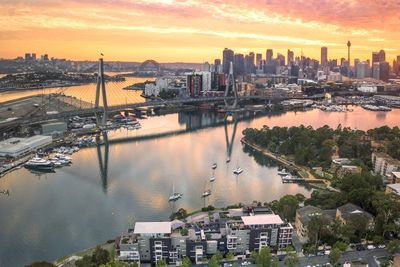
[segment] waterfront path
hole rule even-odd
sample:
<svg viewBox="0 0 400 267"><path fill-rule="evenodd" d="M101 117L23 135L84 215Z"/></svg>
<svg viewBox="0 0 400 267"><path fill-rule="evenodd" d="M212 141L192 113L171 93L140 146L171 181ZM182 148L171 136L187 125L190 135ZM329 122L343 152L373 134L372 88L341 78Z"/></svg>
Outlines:
<svg viewBox="0 0 400 267"><path fill-rule="evenodd" d="M246 138L242 138L241 141L244 144L256 150L265 156L266 156L292 169L296 170L299 174L306 182L313 183L323 183L327 186L330 186L330 181L323 179L318 179L313 175L309 169L303 166L296 165L293 161L291 161L286 158L273 153L267 149L249 142L244 139Z"/></svg>

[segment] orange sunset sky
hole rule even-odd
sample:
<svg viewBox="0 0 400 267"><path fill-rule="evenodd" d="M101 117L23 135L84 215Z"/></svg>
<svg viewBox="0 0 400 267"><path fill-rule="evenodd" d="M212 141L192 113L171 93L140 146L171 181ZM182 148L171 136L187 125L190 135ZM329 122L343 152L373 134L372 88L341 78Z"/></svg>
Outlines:
<svg viewBox="0 0 400 267"><path fill-rule="evenodd" d="M346 40L352 41L352 58L371 59L371 51L386 50L387 60L391 63L395 56L400 54L400 0L265 0L261 1L249 0L115 0L0 0L0 58L14 58L28 52L35 52L39 55L46 53L51 57L79 60L97 60L100 51L104 53L107 60L136 61L154 59L160 62L196 62L211 61L215 58L221 58L223 47L229 47L236 52L247 53L251 51L265 55L265 49L270 48L285 55L288 48L295 51L295 57L303 51L304 55L320 59L320 46L327 46L329 59L347 57Z"/></svg>

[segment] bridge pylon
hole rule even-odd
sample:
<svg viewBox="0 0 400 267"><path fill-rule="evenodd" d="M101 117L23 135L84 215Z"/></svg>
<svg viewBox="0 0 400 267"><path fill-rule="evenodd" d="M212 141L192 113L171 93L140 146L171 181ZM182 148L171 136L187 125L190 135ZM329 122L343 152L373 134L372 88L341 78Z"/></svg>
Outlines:
<svg viewBox="0 0 400 267"><path fill-rule="evenodd" d="M232 108L230 109L236 108L238 100L238 94L233 73L233 64L234 63L230 62L230 67L229 72L226 83L225 93L225 97L228 97L230 92L230 87L233 92L234 98L232 105L231 103L230 105L227 99L224 100L226 108Z"/></svg>
<svg viewBox="0 0 400 267"><path fill-rule="evenodd" d="M103 112L102 119L100 122L99 113L98 115L96 111L97 125L100 126L106 126L107 118L107 110L108 108L106 91L105 87L104 72L104 67L103 58L99 58L99 68L97 80L96 90L95 109L99 108L100 92L100 88L101 90L102 99L103 105Z"/></svg>

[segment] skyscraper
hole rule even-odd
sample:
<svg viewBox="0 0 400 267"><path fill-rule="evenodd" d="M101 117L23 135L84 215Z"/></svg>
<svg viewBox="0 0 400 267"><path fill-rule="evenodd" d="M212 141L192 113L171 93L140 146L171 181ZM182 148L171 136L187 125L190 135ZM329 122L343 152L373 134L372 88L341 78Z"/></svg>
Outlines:
<svg viewBox="0 0 400 267"><path fill-rule="evenodd" d="M233 71L235 76L239 75L243 75L245 72L245 64L244 55L242 54L234 54L233 67ZM229 73L229 68L228 70L228 75Z"/></svg>
<svg viewBox="0 0 400 267"><path fill-rule="evenodd" d="M271 49L267 49L266 54L266 60L267 64L271 62L273 57L273 50Z"/></svg>
<svg viewBox="0 0 400 267"><path fill-rule="evenodd" d="M234 54L233 50L226 48L223 51L223 73L228 74L229 74L229 72L230 62L234 62Z"/></svg>
<svg viewBox="0 0 400 267"><path fill-rule="evenodd" d="M254 52L250 52L248 56L248 58L246 62L247 68L247 73L252 73L256 72L254 70L254 64L255 56Z"/></svg>
<svg viewBox="0 0 400 267"><path fill-rule="evenodd" d="M322 66L326 66L328 62L328 48L326 47L321 47L321 64Z"/></svg>
<svg viewBox="0 0 400 267"><path fill-rule="evenodd" d="M375 63L379 63L380 61L380 56L378 52L372 52L372 65Z"/></svg>
<svg viewBox="0 0 400 267"><path fill-rule="evenodd" d="M380 50L379 53L379 62L383 62L386 61L385 52L384 50Z"/></svg>
<svg viewBox="0 0 400 267"><path fill-rule="evenodd" d="M292 63L294 62L294 52L288 49L287 56L287 60L288 60L287 64L288 66Z"/></svg>
<svg viewBox="0 0 400 267"><path fill-rule="evenodd" d="M382 61L379 64L379 79L386 82L389 80L389 71L390 67L388 62Z"/></svg>
<svg viewBox="0 0 400 267"><path fill-rule="evenodd" d="M214 60L215 72L220 73L222 71L221 68L221 61L220 59L216 59Z"/></svg>
<svg viewBox="0 0 400 267"><path fill-rule="evenodd" d="M261 66L262 62L262 55L261 53L257 53L256 56L256 65L257 69L262 69L262 64Z"/></svg>
<svg viewBox="0 0 400 267"><path fill-rule="evenodd" d="M350 61L351 63L350 58L350 52L351 42L349 41L347 42L348 52L348 65L350 68Z"/></svg>

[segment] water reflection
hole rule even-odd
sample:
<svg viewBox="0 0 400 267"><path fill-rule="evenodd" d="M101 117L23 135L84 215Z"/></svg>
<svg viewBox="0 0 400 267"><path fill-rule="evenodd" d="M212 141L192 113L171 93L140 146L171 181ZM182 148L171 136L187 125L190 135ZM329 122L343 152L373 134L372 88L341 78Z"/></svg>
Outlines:
<svg viewBox="0 0 400 267"><path fill-rule="evenodd" d="M108 180L107 182L108 176L108 164L109 146L108 135L106 131L104 131L97 135L96 136L96 142L97 154L101 179L103 191L106 193L107 192ZM101 146L104 145L104 158L102 151Z"/></svg>
<svg viewBox="0 0 400 267"><path fill-rule="evenodd" d="M225 114L224 123L225 137L226 141L227 153L226 161L229 162L230 162L232 153L233 146L235 138L237 128L237 124L238 122L236 113L227 113ZM230 122L229 119L232 118L233 124L233 131L230 139L229 140L228 133L228 123Z"/></svg>

